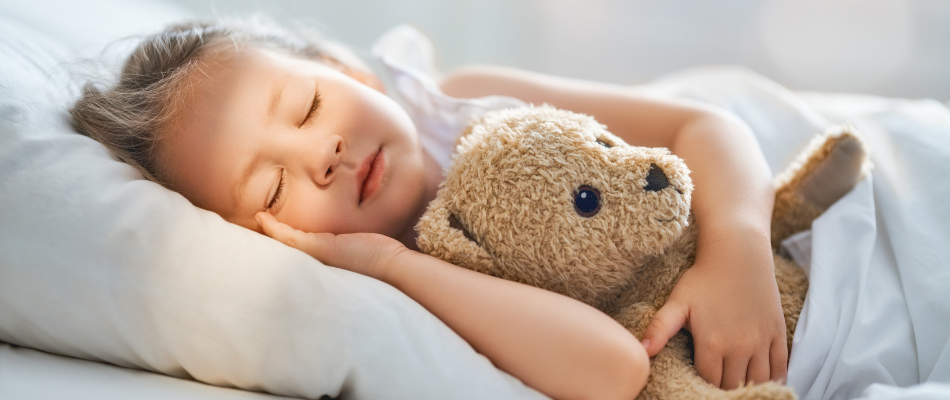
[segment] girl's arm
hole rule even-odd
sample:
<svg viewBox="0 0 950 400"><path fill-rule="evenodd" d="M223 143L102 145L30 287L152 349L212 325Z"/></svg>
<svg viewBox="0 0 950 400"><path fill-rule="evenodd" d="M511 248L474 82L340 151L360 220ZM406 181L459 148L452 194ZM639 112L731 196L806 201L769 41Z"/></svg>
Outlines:
<svg viewBox="0 0 950 400"><path fill-rule="evenodd" d="M508 95L535 104L547 103L556 107L592 115L612 132L634 145L668 148L688 164L695 187L692 205L695 217L700 222L696 261L676 285L667 303L656 315L645 333L644 346L652 357L683 326L692 332L696 346L695 364L700 375L712 384L729 389L751 381L784 380L788 368L784 318L774 274L770 238L770 222L774 197L770 171L751 131L742 121L727 112L684 101L664 100L646 97L624 86L561 78L503 67L470 67L448 74L441 85L446 94L459 97L476 97L488 95Z"/></svg>
<svg viewBox="0 0 950 400"><path fill-rule="evenodd" d="M627 330L603 313L587 305L562 295L468 270L408 249L396 240L382 235L365 233L339 235L304 233L279 222L267 213L260 213L257 220L267 235L307 253L325 263L376 278L390 284L414 299L444 322L496 365L530 386L555 399L633 399L645 385L649 371L649 360L642 346Z"/></svg>

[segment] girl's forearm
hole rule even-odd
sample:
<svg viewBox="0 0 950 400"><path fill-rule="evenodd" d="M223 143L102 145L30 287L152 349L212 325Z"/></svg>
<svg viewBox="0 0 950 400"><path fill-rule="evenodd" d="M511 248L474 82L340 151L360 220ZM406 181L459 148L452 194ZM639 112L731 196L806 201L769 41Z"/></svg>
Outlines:
<svg viewBox="0 0 950 400"><path fill-rule="evenodd" d="M713 248L725 241L745 242L761 253L754 258L767 257L761 265L770 265L770 226L774 195L770 170L752 132L745 123L730 114L709 111L702 113L685 123L673 141L671 151L685 160L691 169L691 175L695 188L692 199L692 208L700 224L697 254L714 253Z"/></svg>
<svg viewBox="0 0 950 400"><path fill-rule="evenodd" d="M732 114L690 101L653 97L625 86L597 83L498 67L470 67L448 74L442 82L443 89L450 95L469 97L497 94L513 96L534 104L548 103L557 107L592 115L612 132L632 145L668 148L689 166L694 185L692 209L699 224L695 264L677 283L667 304L659 310L645 335L650 341L650 353L655 355L683 324L693 333L696 346L697 369L701 376L717 385L724 379L737 382L746 377L756 381L784 378L786 368L785 323L775 276L769 235L774 196L769 169L749 127ZM767 360L771 370L763 373L763 360Z"/></svg>
<svg viewBox="0 0 950 400"><path fill-rule="evenodd" d="M767 243L774 196L769 168L751 131L746 124L733 115L694 102L648 97L625 86L563 78L504 67L476 66L461 69L447 75L441 86L447 94L460 97L473 97L495 94L512 96L534 104L548 103L557 107L592 115L612 132L633 145L670 148L673 153L684 159L691 170L695 188L692 205L697 218L701 221L700 242L711 243L719 239L737 235L764 235Z"/></svg>
<svg viewBox="0 0 950 400"><path fill-rule="evenodd" d="M633 398L645 384L649 369L646 353L635 337L605 314L585 304L552 292L471 271L414 251L405 251L394 259L381 279L407 294L442 320L500 368L517 377L530 386L556 399L589 398Z"/></svg>

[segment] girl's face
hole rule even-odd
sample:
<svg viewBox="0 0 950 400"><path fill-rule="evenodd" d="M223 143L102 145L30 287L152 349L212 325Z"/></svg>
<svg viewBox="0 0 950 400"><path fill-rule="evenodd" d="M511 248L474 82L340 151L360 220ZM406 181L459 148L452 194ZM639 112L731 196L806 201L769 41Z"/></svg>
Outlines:
<svg viewBox="0 0 950 400"><path fill-rule="evenodd" d="M248 47L206 65L192 75L185 106L159 150L165 176L177 190L197 205L220 214L226 220L260 232L254 217L257 212L266 211L282 222L302 231L335 233L372 232L395 236L407 230L422 206L424 189L423 157L414 126L406 113L389 97L333 67L319 62L299 59L273 51Z"/></svg>

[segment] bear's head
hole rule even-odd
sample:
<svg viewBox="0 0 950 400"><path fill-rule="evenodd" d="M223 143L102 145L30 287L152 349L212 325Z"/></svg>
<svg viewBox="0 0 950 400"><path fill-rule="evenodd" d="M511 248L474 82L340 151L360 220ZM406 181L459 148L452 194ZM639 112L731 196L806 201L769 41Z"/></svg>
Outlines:
<svg viewBox="0 0 950 400"><path fill-rule="evenodd" d="M448 262L480 272L554 291L601 308L631 284L637 269L650 257L662 254L681 234L688 223L692 185L686 165L666 149L629 146L590 117L544 106L503 110L490 113L472 124L460 140L443 186L417 226L419 247L425 252Z"/></svg>

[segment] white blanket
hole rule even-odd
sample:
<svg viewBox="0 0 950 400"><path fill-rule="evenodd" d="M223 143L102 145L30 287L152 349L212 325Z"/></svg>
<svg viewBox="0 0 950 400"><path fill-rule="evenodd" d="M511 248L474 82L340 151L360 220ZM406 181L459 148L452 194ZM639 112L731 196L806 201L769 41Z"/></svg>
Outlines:
<svg viewBox="0 0 950 400"><path fill-rule="evenodd" d="M872 174L815 222L811 233L788 245L812 250L800 253L800 263L809 264L811 284L794 340L787 379L802 399L891 398L950 398L950 379L950 209L950 180L950 109L934 100L896 100L868 96L795 93L741 68L705 68L670 76L646 87L647 91L697 99L731 109L752 126L774 172L780 171L813 134L835 123L852 123L863 136L869 147L874 168ZM914 387L926 381L932 384Z"/></svg>

